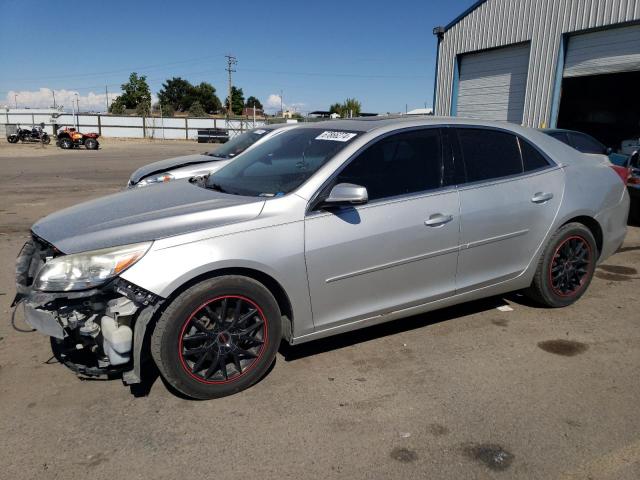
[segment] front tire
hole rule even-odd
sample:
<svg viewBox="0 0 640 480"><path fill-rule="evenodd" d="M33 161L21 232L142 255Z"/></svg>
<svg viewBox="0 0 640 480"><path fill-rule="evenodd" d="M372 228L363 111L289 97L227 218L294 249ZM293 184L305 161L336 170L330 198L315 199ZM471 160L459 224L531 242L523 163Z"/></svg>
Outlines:
<svg viewBox="0 0 640 480"><path fill-rule="evenodd" d="M85 145L86 149L91 150L97 150L99 145L97 140L92 138L90 138L85 141Z"/></svg>
<svg viewBox="0 0 640 480"><path fill-rule="evenodd" d="M528 296L542 304L553 308L564 307L575 303L586 291L593 277L598 254L598 250L594 236L587 227L579 223L570 223L560 228L551 238L541 257L531 286L526 292Z"/></svg>
<svg viewBox="0 0 640 480"><path fill-rule="evenodd" d="M17 143L19 139L18 136L14 135L9 135L11 136L7 137L8 142L13 144Z"/></svg>
<svg viewBox="0 0 640 480"><path fill-rule="evenodd" d="M187 396L198 399L212 399L234 394L255 384L267 371L273 362L282 337L281 315L275 298L262 284L250 278L238 276L223 276L206 280L191 287L174 299L159 319L151 339L151 353L164 379L173 387Z"/></svg>
<svg viewBox="0 0 640 480"><path fill-rule="evenodd" d="M49 136L45 134L42 138L42 143L45 145L49 145L51 141L50 137Z"/></svg>
<svg viewBox="0 0 640 480"><path fill-rule="evenodd" d="M69 138L63 138L59 140L59 146L63 149L72 149L74 146L72 140Z"/></svg>

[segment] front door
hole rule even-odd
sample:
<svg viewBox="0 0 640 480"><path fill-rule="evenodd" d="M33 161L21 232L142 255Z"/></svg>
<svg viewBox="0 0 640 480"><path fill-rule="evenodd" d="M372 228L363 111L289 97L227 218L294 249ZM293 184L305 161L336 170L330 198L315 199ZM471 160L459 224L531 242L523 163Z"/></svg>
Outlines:
<svg viewBox="0 0 640 480"><path fill-rule="evenodd" d="M446 185L441 134L438 128L405 131L390 135L376 142L355 157L338 175L331 184L348 183L366 186L370 202L360 206L309 212L305 222L305 251L315 329L323 329L389 312L454 294L459 232L459 201L456 189Z"/></svg>

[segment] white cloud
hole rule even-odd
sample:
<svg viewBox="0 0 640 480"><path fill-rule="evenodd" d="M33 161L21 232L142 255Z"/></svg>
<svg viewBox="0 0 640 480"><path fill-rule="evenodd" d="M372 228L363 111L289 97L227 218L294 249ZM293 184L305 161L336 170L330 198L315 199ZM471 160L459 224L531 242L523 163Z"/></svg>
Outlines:
<svg viewBox="0 0 640 480"><path fill-rule="evenodd" d="M55 93L56 106L63 106L65 110L71 111L76 99L76 94L78 94L79 102L81 111L93 111L102 112L106 111L106 97L105 93L98 93L90 92L85 95L81 95L76 91L62 89L53 91L48 88L40 88L39 90L31 91L9 91L6 98L6 104L10 107L15 107L15 95L17 95L18 108L48 108L53 106L53 93ZM109 93L109 104L120 95L120 92Z"/></svg>
<svg viewBox="0 0 640 480"><path fill-rule="evenodd" d="M281 99L280 95L274 94L270 94L266 102L266 108L269 109L274 110L272 109L280 110L281 104Z"/></svg>
<svg viewBox="0 0 640 480"><path fill-rule="evenodd" d="M281 103L281 99L280 95L274 93L269 95L266 102L265 109L268 111L280 111L282 105L285 110L296 111L298 112L303 111L306 104L298 102L296 103Z"/></svg>

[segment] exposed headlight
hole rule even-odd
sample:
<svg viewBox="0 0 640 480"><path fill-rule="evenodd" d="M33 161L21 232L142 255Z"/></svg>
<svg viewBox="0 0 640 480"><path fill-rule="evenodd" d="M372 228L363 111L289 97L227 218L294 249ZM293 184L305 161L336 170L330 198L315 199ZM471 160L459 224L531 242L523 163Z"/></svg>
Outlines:
<svg viewBox="0 0 640 480"><path fill-rule="evenodd" d="M73 254L57 257L47 262L37 273L34 283L34 288L43 291L62 291L81 290L96 287L115 277L130 267L143 257L153 242L145 242L130 245L98 250L77 254Z"/></svg>
<svg viewBox="0 0 640 480"><path fill-rule="evenodd" d="M134 185L136 187L142 187L154 184L161 183L166 183L171 181L175 179L174 175L167 172L158 174L154 174L144 178Z"/></svg>

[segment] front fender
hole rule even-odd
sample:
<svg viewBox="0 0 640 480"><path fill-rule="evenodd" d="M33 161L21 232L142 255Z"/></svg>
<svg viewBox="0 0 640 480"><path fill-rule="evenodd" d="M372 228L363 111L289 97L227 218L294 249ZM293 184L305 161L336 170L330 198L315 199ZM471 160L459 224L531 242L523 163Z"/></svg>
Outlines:
<svg viewBox="0 0 640 480"><path fill-rule="evenodd" d="M152 249L137 263L123 274L122 278L164 298L168 298L178 289L195 278L225 269L236 268L250 269L268 275L280 284L288 296L294 316L294 335L313 332L313 326L304 252L304 222L294 222L287 224L241 232L162 248Z"/></svg>

